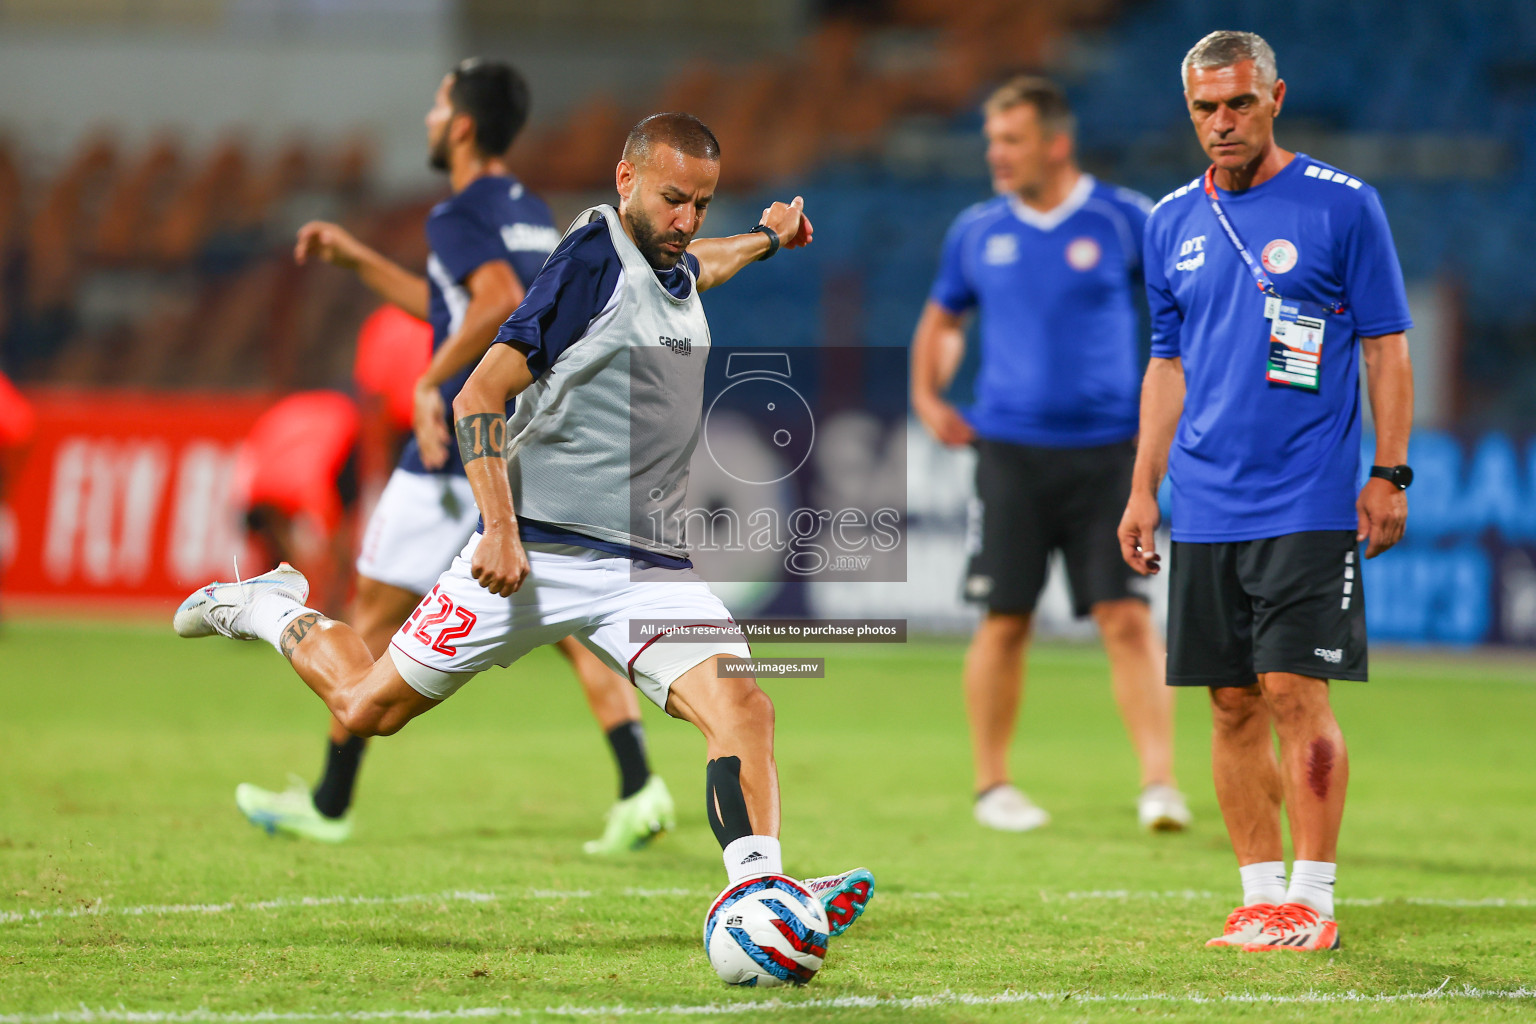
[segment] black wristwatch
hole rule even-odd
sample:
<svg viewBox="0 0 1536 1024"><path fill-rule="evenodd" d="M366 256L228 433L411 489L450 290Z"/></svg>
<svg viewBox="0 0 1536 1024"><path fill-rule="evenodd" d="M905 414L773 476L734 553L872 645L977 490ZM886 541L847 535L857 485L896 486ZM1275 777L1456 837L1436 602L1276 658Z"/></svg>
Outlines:
<svg viewBox="0 0 1536 1024"><path fill-rule="evenodd" d="M1408 465L1386 466L1373 466L1370 471L1370 477L1386 479L1400 490L1405 490L1413 483L1414 473Z"/></svg>
<svg viewBox="0 0 1536 1024"><path fill-rule="evenodd" d="M769 241L769 248L763 255L756 257L758 261L768 260L779 251L781 244L780 236L765 224L759 223L747 233L759 232L765 235Z"/></svg>

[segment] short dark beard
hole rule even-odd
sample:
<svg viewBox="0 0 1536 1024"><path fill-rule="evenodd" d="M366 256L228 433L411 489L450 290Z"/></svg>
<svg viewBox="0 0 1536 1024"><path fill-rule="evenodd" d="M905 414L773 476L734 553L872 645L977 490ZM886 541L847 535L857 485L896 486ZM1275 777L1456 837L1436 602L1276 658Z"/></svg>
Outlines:
<svg viewBox="0 0 1536 1024"><path fill-rule="evenodd" d="M428 158L428 165L433 170L441 172L450 172L450 161L447 136L447 132L445 131L437 143L430 146Z"/></svg>
<svg viewBox="0 0 1536 1024"><path fill-rule="evenodd" d="M656 232L652 226L634 211L626 211L623 216L625 221L631 232L636 246L651 267L663 271L674 270L683 254L675 255L663 247L667 242L680 242L685 245L689 240L688 236L678 232L663 234Z"/></svg>

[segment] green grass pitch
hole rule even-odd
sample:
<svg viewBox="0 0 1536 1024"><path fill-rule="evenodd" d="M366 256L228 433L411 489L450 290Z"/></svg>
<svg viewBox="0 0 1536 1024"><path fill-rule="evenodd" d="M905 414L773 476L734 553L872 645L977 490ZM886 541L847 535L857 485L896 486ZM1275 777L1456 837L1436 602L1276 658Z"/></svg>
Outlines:
<svg viewBox="0 0 1536 1024"><path fill-rule="evenodd" d="M864 863L880 880L870 911L831 951L822 974L805 990L732 991L715 980L700 947L701 914L725 878L702 808L702 738L647 708L652 759L680 802L680 828L650 850L615 862L585 858L579 844L597 834L616 785L610 759L561 660L547 650L483 678L396 737L376 743L365 759L353 841L335 849L268 837L242 820L231 799L238 781L280 786L291 770L312 779L322 756L323 709L266 645L178 641L165 629L12 622L0 634L0 1022L382 1020L427 1010L424 1020L727 1016L734 1020L1511 1020L1536 1018L1536 670L1530 660L1380 653L1373 682L1334 688L1353 766L1339 888L1343 949L1335 954L1252 955L1201 948L1237 899L1236 872L1212 795L1203 693L1180 694L1178 766L1198 821L1186 835L1145 835L1136 830L1134 762L1110 701L1104 658L1095 647L1044 646L1036 651L1015 763L1019 781L1055 818L1047 830L1019 837L983 831L970 820L968 742L957 683L963 647L953 643L824 647L829 678L766 683L777 704L787 871L810 876Z"/></svg>

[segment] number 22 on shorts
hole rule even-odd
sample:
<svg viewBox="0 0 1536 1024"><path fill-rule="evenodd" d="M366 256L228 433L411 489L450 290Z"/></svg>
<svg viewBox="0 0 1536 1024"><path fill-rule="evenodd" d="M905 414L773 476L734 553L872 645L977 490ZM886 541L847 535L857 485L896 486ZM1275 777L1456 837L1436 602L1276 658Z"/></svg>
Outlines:
<svg viewBox="0 0 1536 1024"><path fill-rule="evenodd" d="M425 597L400 630L436 652L451 657L457 654L457 649L449 642L467 637L476 624L476 615L471 611L455 605L448 596L441 593L439 587L434 587L432 592ZM423 612L435 602L437 608L423 617ZM431 634L434 629L438 630L434 639Z"/></svg>

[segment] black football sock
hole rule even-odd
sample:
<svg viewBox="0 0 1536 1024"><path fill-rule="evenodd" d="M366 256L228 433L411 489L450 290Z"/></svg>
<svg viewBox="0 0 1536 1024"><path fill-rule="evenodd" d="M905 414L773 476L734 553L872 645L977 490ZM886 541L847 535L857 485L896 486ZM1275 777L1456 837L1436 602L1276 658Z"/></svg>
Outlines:
<svg viewBox="0 0 1536 1024"><path fill-rule="evenodd" d="M651 774L645 750L643 727L640 721L634 720L619 725L608 731L606 735L612 749L620 774L620 799L627 799L644 787Z"/></svg>
<svg viewBox="0 0 1536 1024"><path fill-rule="evenodd" d="M317 811L324 816L331 818L340 818L345 814L350 804L361 758L366 746L366 739L358 736L350 736L344 743L338 744L327 741L327 755L323 777L313 793L313 800Z"/></svg>

